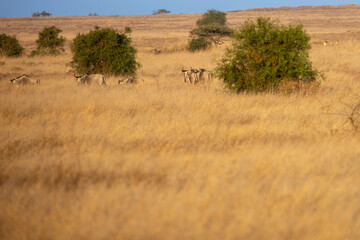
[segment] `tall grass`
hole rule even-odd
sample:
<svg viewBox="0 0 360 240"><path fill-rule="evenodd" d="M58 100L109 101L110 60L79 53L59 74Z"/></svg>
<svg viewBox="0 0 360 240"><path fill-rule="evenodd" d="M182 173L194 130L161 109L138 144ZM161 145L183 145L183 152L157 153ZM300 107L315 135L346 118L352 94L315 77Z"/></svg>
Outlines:
<svg viewBox="0 0 360 240"><path fill-rule="evenodd" d="M72 59L69 53L56 57L42 57L14 59L0 58L0 62L4 62L0 84L0 239L356 239L360 238L360 205L358 184L360 180L360 133L354 130L348 120L348 106L358 103L360 87L358 68L360 45L350 41L342 41L338 46L326 47L316 44L309 54L315 66L328 76L317 93L284 95L265 94L228 94L218 80L195 86L183 84L181 66L213 68L216 60L224 53L224 47L198 53L178 52L157 55L140 50L139 59L143 66L139 73L144 82L134 86L118 86L116 78L107 79L108 87L77 86L66 64ZM13 88L7 80L23 71L41 80L41 85Z"/></svg>

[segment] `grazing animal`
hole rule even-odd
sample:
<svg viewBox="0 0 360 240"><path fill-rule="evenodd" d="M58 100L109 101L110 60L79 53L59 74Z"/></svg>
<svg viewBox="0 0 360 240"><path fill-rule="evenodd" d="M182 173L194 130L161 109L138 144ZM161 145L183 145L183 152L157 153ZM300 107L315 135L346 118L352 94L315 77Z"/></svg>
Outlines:
<svg viewBox="0 0 360 240"><path fill-rule="evenodd" d="M139 79L135 77L136 76L132 76L130 77L124 77L123 79L119 80L118 79L118 84L135 84L139 83ZM145 81L142 79L140 79L143 83Z"/></svg>
<svg viewBox="0 0 360 240"><path fill-rule="evenodd" d="M86 72L86 74L79 76L77 76L74 74L75 79L78 84L98 85L100 85L106 86L105 77L101 74L87 74Z"/></svg>
<svg viewBox="0 0 360 240"><path fill-rule="evenodd" d="M199 75L198 77L199 70L197 69L193 69L191 66L190 68L191 72L195 74L194 84L195 83L196 84L199 80Z"/></svg>
<svg viewBox="0 0 360 240"><path fill-rule="evenodd" d="M11 84L16 85L26 85L30 84L28 85L40 84L40 80L35 80L29 77L28 75L24 74L21 76L19 76L15 78L10 80Z"/></svg>
<svg viewBox="0 0 360 240"><path fill-rule="evenodd" d="M200 68L199 75L199 82L205 82L205 78L204 74L207 70L203 68Z"/></svg>
<svg viewBox="0 0 360 240"><path fill-rule="evenodd" d="M160 49L154 48L154 54L157 55L161 54L162 52L162 50Z"/></svg>
<svg viewBox="0 0 360 240"><path fill-rule="evenodd" d="M330 45L328 46L337 45L339 44L339 40L331 41L327 40L323 40L323 45L325 46Z"/></svg>
<svg viewBox="0 0 360 240"><path fill-rule="evenodd" d="M183 66L181 70L184 75L184 81L186 84L186 80L187 78L186 77L188 70L184 69L184 68Z"/></svg>
<svg viewBox="0 0 360 240"><path fill-rule="evenodd" d="M182 67L182 68L181 72L182 71L184 75L184 82L186 83L188 80L191 84L193 83L192 79L193 81L192 73L193 75L193 70L191 67L190 70L187 70Z"/></svg>

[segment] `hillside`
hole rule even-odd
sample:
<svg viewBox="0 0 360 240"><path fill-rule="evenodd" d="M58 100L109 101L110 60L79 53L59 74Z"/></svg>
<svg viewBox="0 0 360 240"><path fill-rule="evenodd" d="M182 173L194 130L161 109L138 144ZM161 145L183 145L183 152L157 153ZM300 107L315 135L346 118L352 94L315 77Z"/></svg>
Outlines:
<svg viewBox="0 0 360 240"><path fill-rule="evenodd" d="M135 46L142 47L150 45L157 47L177 43L186 43L189 31L195 27L196 21L202 14L169 14L167 15L147 15L125 16L76 16L35 18L31 17L15 18L0 18L0 31L12 35L17 35L25 46L31 48L35 46L33 42L37 37L37 33L45 27L54 25L63 30L63 34L66 38L71 39L78 33L85 33L97 26L104 27L110 27L121 30L128 26L133 29L133 38ZM360 5L350 4L339 6L320 6L268 8L262 8L228 12L227 17L229 25L233 28L240 26L246 19L261 16L267 16L275 19L279 19L283 24L303 24L314 41L320 41L324 39L355 40L360 39L360 25L359 21Z"/></svg>

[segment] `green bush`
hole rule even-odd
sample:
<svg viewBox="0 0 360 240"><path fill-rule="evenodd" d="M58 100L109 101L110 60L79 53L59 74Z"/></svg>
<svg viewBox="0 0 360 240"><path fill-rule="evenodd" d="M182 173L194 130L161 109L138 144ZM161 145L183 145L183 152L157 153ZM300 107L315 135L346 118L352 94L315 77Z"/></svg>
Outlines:
<svg viewBox="0 0 360 240"><path fill-rule="evenodd" d="M37 45L38 45L36 50L32 51L31 55L29 56L42 55L56 55L60 54L61 51L64 52L64 46L65 38L58 35L63 31L53 26L48 28L44 28L39 34L38 40L36 40Z"/></svg>
<svg viewBox="0 0 360 240"><path fill-rule="evenodd" d="M4 34L0 34L0 55L3 55L9 57L17 57L21 56L24 50L24 49L19 43L19 42L15 36L11 36Z"/></svg>
<svg viewBox="0 0 360 240"><path fill-rule="evenodd" d="M230 36L233 34L233 30L226 26L226 14L220 11L214 10L209 10L203 14L201 18L197 22L197 28L193 29L190 33L190 39L188 49L192 51L203 49L210 48L213 42L216 45L222 43L221 39L226 36Z"/></svg>
<svg viewBox="0 0 360 240"><path fill-rule="evenodd" d="M107 75L134 75L136 71L140 66L135 57L137 50L131 46L131 39L127 34L131 33L131 28L126 28L124 33L120 33L113 29L109 28L103 28L95 27L95 30L90 31L88 34L78 34L76 38L73 41L71 48L74 55L71 64L75 72L84 73L99 73Z"/></svg>
<svg viewBox="0 0 360 240"><path fill-rule="evenodd" d="M199 36L201 37L196 37L191 39L189 42L189 51L194 52L198 50L205 50L211 46L211 42L205 37Z"/></svg>
<svg viewBox="0 0 360 240"><path fill-rule="evenodd" d="M204 13L200 19L198 19L196 23L198 27L211 24L216 24L222 26L226 26L226 13L217 10L211 9L213 10L209 10L205 13Z"/></svg>
<svg viewBox="0 0 360 240"><path fill-rule="evenodd" d="M226 54L218 64L216 71L216 75L223 80L228 88L237 92L245 90L259 92L257 91L278 90L279 84L286 80L310 83L316 81L317 77L322 77L317 70L313 69L312 64L309 59L308 51L311 47L309 43L310 38L304 30L302 25L292 26L281 26L276 22L269 19L260 17L256 22L248 20L235 33L235 40L232 47L228 48Z"/></svg>

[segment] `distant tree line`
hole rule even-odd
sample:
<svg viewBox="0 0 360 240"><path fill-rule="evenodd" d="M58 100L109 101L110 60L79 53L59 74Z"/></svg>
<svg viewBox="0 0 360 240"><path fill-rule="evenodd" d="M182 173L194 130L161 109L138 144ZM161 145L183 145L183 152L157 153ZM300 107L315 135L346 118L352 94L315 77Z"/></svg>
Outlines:
<svg viewBox="0 0 360 240"><path fill-rule="evenodd" d="M45 11L41 11L43 12L34 12L32 15L32 17L42 17L51 16L52 14Z"/></svg>
<svg viewBox="0 0 360 240"><path fill-rule="evenodd" d="M167 14L171 12L165 9L159 9L155 11L154 10L152 14L154 15L165 14Z"/></svg>

